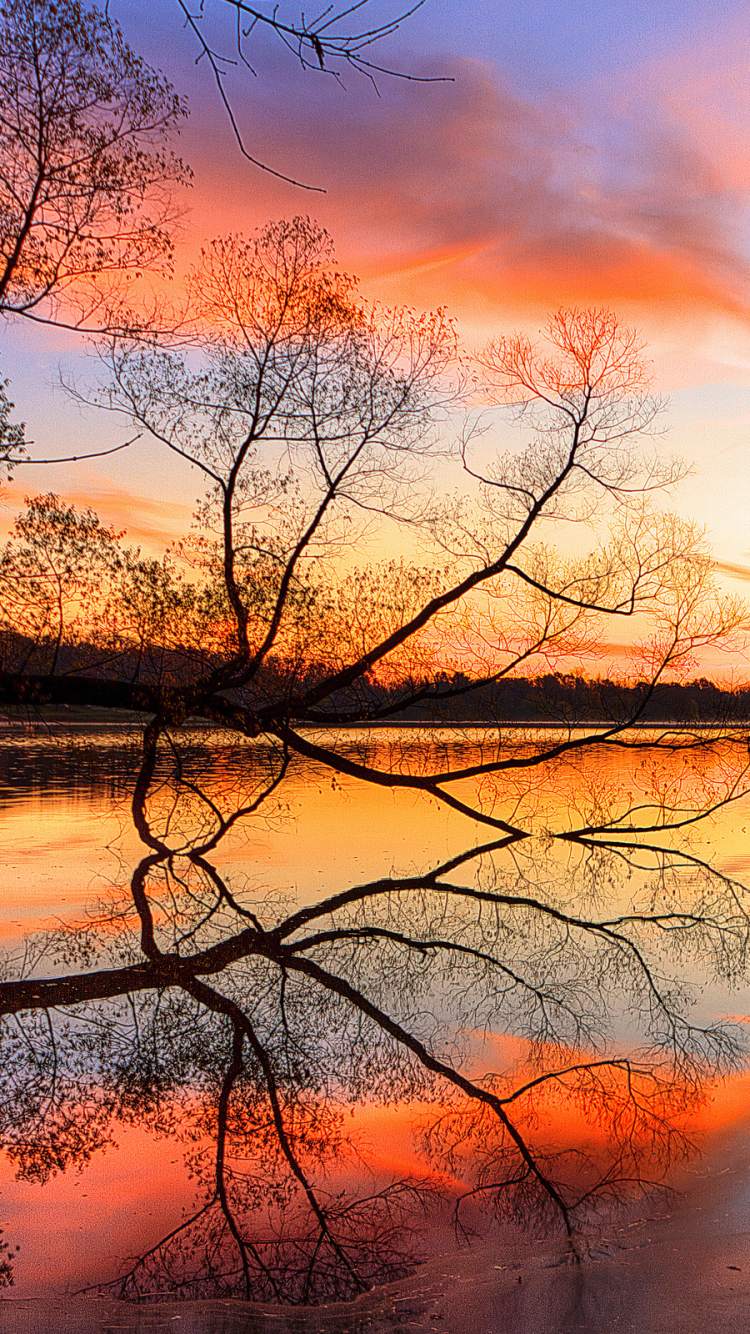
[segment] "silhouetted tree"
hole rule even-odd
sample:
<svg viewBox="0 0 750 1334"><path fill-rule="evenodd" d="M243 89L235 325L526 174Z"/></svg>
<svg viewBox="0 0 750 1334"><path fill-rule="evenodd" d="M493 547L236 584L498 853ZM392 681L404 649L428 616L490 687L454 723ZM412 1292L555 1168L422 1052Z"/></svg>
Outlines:
<svg viewBox="0 0 750 1334"><path fill-rule="evenodd" d="M343 1151L342 1109L354 1098L422 1099L436 1110L424 1138L460 1230L479 1201L499 1216L560 1224L570 1237L606 1201L649 1188L687 1144L686 1120L709 1078L739 1059L730 1025L694 1020L667 953L735 978L745 970L749 926L737 882L716 872L688 837L700 819L745 795L748 765L744 734L638 728L660 684L708 645L729 644L746 629L746 611L713 588L710 561L691 527L648 507L648 492L678 475L637 446L654 413L639 342L607 312L560 312L550 321L546 351L514 338L489 347L487 395L507 399L535 429L529 450L481 469L464 443L465 496L433 497L429 469L447 451L438 426L466 386L455 372L456 342L447 318L371 308L334 264L327 234L301 218L210 246L192 280L192 344L186 349L114 336L101 351L107 376L98 398L205 475L208 490L193 532L160 563L121 548L117 536L47 497L34 503L6 549L0 572L17 603L6 612L3 701L112 704L146 716L131 785L131 814L144 851L125 894L86 928L46 938L0 986L0 1013L8 1017L1 1104L6 1148L32 1179L88 1157L122 1121L142 1114L165 1131L192 1125L200 1190L195 1212L119 1280L129 1295L169 1282L179 1291L314 1300L349 1294L406 1266L415 1182L392 1182L365 1197L326 1192L326 1150ZM282 815L286 787L302 769L422 796L468 822L462 849L407 876L391 873L305 905L254 901L213 856L233 828ZM637 618L643 635L619 711L581 731L587 699L575 676L565 680L561 727L540 735L521 728L423 745L345 726L386 721L542 664L553 671L623 617ZM351 557L374 514L421 537L432 559L355 568ZM488 1028L524 1038L520 1066L476 1076L461 1054L462 1033ZM557 1097L607 1126L601 1152L564 1143L542 1119ZM561 559L546 541L548 525L575 522L592 540L579 559ZM624 1006L640 1034L629 1053L612 1051L610 1017ZM598 771L594 756L638 756L623 776ZM194 735L182 725L191 717L217 730ZM58 575L68 559L72 582L64 593ZM211 779L210 748L222 762Z"/></svg>
<svg viewBox="0 0 750 1334"><path fill-rule="evenodd" d="M184 104L164 78L153 70L125 44L115 20L72 1L21 0L0 9L0 312L55 323L76 305L83 317L103 304L126 273L170 264L173 211L168 187L186 178L186 169L165 145L185 114Z"/></svg>
<svg viewBox="0 0 750 1334"><path fill-rule="evenodd" d="M219 4L203 5L196 13L182 0L177 0L186 24L197 43L201 58L209 68L241 154L257 167L302 188L322 189L318 183L295 180L262 161L249 151L226 84L227 75L231 70L253 74L252 49L258 39L272 34L292 56L295 64L304 72L322 74L341 82L342 74L353 72L363 74L375 87L380 75L416 82L452 82L451 77L417 74L377 60L375 47L399 30L403 22L421 8L422 0L381 23L370 25L362 13L366 6L366 0L352 7L329 7L311 16L303 10L298 15L281 13L278 5L265 7L247 4L242 0L222 0ZM231 37L206 27L211 18L227 7L234 15Z"/></svg>

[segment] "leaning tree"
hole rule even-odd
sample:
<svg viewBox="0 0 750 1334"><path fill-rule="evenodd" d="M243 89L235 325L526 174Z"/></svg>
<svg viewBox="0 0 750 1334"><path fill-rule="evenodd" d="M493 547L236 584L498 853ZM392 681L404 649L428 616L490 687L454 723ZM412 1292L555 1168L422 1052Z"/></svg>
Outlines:
<svg viewBox="0 0 750 1334"><path fill-rule="evenodd" d="M608 312L559 311L539 348L521 337L491 343L476 374L460 360L448 318L373 308L334 263L328 236L305 219L210 245L191 280L191 324L179 347L115 334L99 348L103 372L96 398L203 475L206 490L192 530L161 560L147 560L89 515L43 496L20 519L2 557L2 700L9 705L93 703L129 711L140 734L127 777L131 815L144 852L119 893L85 926L54 932L9 967L0 989L6 1032L2 1104L5 1146L32 1179L88 1158L118 1123L144 1113L157 1129L185 1136L200 1189L196 1209L117 1280L126 1295L163 1289L311 1301L353 1293L408 1266L416 1202L426 1205L424 1182L396 1180L361 1194L332 1186L347 1140L345 1111L355 1100L399 1100L422 1106L433 1197L449 1198L457 1228L469 1230L479 1205L498 1217L558 1223L571 1237L603 1203L647 1189L688 1145L690 1117L709 1079L739 1059L736 1033L692 1008L677 966L689 958L718 977L744 976L749 927L743 885L713 867L690 835L706 817L739 801L747 787L747 745L737 728L644 727L658 684L746 631L745 609L719 595L696 531L650 505L650 494L678 476L643 443L655 411L639 340ZM257 898L233 874L226 850L238 830L285 818L302 774L397 793L440 809L451 850L307 902ZM455 720L457 706L504 678L589 654L624 620L635 626L637 689L611 693L594 723L568 710L542 732L499 719L480 736L399 730L400 722ZM444 443L468 394L477 393L518 415L531 443L495 460L469 430L453 452ZM589 1153L554 1132L554 1108L579 1107L607 1131ZM518 1038L518 1060L478 1074L471 1036L489 1030ZM390 560L357 561L374 525L393 538ZM613 1040L624 1009L638 1036Z"/></svg>

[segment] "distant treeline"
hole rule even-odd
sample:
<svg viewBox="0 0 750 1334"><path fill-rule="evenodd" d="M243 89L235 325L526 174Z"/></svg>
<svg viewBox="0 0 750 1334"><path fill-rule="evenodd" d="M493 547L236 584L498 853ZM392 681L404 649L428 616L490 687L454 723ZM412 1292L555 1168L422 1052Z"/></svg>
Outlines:
<svg viewBox="0 0 750 1334"><path fill-rule="evenodd" d="M498 725L520 723L569 726L614 723L750 726L750 684L724 690L705 677L683 684L672 682L623 684L606 678L589 679L578 673L550 673L536 677L512 676L481 683L460 672L435 674L430 681L414 679L386 685L367 675L328 695L325 706L307 708L303 701L309 690L345 664L303 664L270 657L248 685L226 691L227 700L260 713L283 710L288 702L290 721L305 724L429 723ZM71 705L109 707L101 686L106 682L113 684L111 707L124 705L116 687L169 681L172 691L186 689L210 667L221 665L209 655L146 643L136 653L129 647L107 655L97 645L85 642L55 646L53 667L50 642L7 632L0 635L0 707L23 705L51 706L60 695L54 684L65 681L64 697ZM25 675L30 689L18 689Z"/></svg>
<svg viewBox="0 0 750 1334"><path fill-rule="evenodd" d="M591 724L631 720L644 724L683 723L687 725L750 724L750 685L727 691L704 678L687 683L638 683L628 686L606 679L587 679L576 674L548 674L534 678L510 677L489 683L476 684L461 673L442 676L426 688L395 686L387 690L370 683L358 690L360 708L387 722L386 713L396 721L486 723ZM342 713L354 706L353 692L333 702ZM412 695L421 696L415 703L405 703Z"/></svg>

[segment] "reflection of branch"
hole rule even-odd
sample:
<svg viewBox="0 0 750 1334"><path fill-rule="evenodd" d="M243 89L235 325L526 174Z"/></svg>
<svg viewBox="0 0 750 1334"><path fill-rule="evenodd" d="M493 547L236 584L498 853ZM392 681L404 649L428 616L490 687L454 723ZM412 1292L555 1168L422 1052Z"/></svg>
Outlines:
<svg viewBox="0 0 750 1334"><path fill-rule="evenodd" d="M473 1099L485 1104L494 1110L532 1175L560 1212L567 1234L572 1235L573 1229L568 1207L554 1184L542 1171L520 1133L510 1120L500 1100L491 1092L476 1084L448 1065L434 1057L420 1041L343 979L326 971L310 960L295 958L289 962L289 968L308 975L328 990L338 994L414 1054L425 1068L442 1077Z"/></svg>
<svg viewBox="0 0 750 1334"><path fill-rule="evenodd" d="M733 784L728 795L714 800L697 810L693 809L681 818L669 819L642 825L626 825L622 822L637 811L659 809L663 815L668 812L679 816L683 808L668 806L663 802L658 805L654 801L638 806L630 807L627 811L602 824L597 825L591 824L557 835L564 841L586 841L592 846L609 846L609 840L594 838L598 834L627 835L676 831L699 823L728 806L734 804L748 795L747 789L739 787L742 780L747 779L750 767L745 765Z"/></svg>
<svg viewBox="0 0 750 1334"><path fill-rule="evenodd" d="M251 1284L248 1257L249 1252L268 1280L276 1298L280 1299L279 1289L272 1274L268 1271L255 1247L243 1239L229 1202L226 1188L225 1165L228 1108L232 1089L243 1068L243 1049L245 1034L242 1024L235 1020L233 1026L232 1054L231 1061L225 1073L218 1105L216 1153L215 1159L216 1189L224 1215L240 1254L245 1285L245 1296L248 1301L251 1295ZM197 994L194 988L190 993L205 1002L205 995L210 994L208 988L203 988L203 996Z"/></svg>
<svg viewBox="0 0 750 1334"><path fill-rule="evenodd" d="M363 941L387 941L399 945L405 949L425 956L431 952L452 953L489 965L505 976L515 987L526 990L534 996L542 1009L550 1003L574 1020L580 1027L580 1017L556 995L537 986L490 953L466 945L456 940L410 937L401 932L378 926L336 928L320 932L295 942L288 947L290 954L297 955L302 951L307 952L323 944L342 944Z"/></svg>
<svg viewBox="0 0 750 1334"><path fill-rule="evenodd" d="M531 895L479 889L435 880L433 875L401 880L384 880L355 887L292 914L270 930L261 930L253 917L253 926L188 955L164 954L154 945L148 963L68 977L0 983L0 1013L73 1004L86 1000L101 999L141 989L181 986L187 990L204 985L197 978L220 973L234 963L253 957L266 959L282 970L307 966L298 953L317 943L345 943L355 938L389 938L412 950L448 949L489 962L535 994L543 1010L551 998L560 1013L567 1012L578 1023L575 1005L569 1007L560 995L551 995L484 951L474 951L460 943L419 941L375 926L352 929L344 925L299 941L289 939L315 921L350 905L387 901L389 897L425 890L443 897L526 913L559 925L564 933L582 933L609 946L629 962L648 996L648 1009L665 1024L660 1042L668 1040L675 1061L695 1063L690 1046L700 1040L704 1053L715 1051L714 1059L726 1062L733 1053L729 1034L715 1026L702 1027L688 1023L666 995L640 945L622 928L645 925L660 929L715 929L698 915L678 911L625 914L610 920L578 916ZM149 910L140 920L152 921L142 880L134 875L132 883ZM715 931L724 931L718 922Z"/></svg>
<svg viewBox="0 0 750 1334"><path fill-rule="evenodd" d="M236 1003L202 983L195 981L182 983L185 990L208 1008L231 1018L235 1028L235 1042L233 1053L237 1052L237 1041L241 1055L242 1040L247 1037L252 1050L262 1069L271 1105L274 1124L279 1144L293 1174L302 1187L312 1211L317 1219L321 1234L344 1265L356 1286L364 1291L366 1287L353 1268L347 1256L331 1233L327 1219L291 1145L284 1123L274 1072L267 1053L260 1042L248 1017ZM217 1163L217 1185L219 1168Z"/></svg>
<svg viewBox="0 0 750 1334"><path fill-rule="evenodd" d="M477 821L502 830L516 838L527 838L527 832L472 807L443 790L440 783L481 773L494 772L496 768L508 768L507 762L484 766L474 766L471 770L461 771L455 775L449 774L423 776L388 773L358 763L315 744L280 722L272 729L289 748L311 759L322 761L329 767L353 777L363 778L369 782L388 787L400 787L423 791Z"/></svg>
<svg viewBox="0 0 750 1334"><path fill-rule="evenodd" d="M625 1071L630 1075L634 1071L645 1077L653 1076L652 1068L644 1065L638 1065L632 1061L624 1058L609 1058L605 1059L585 1061L546 1072L515 1088L511 1093L500 1099L504 1103L509 1103L517 1100L533 1089L551 1082L561 1081L565 1076L601 1069L609 1071L616 1070Z"/></svg>
<svg viewBox="0 0 750 1334"><path fill-rule="evenodd" d="M394 1064L418 1087L418 1066L466 1096L461 1152L485 1174L463 1198L495 1198L498 1215L559 1217L567 1231L593 1198L615 1200L648 1183L636 1160L646 1149L661 1166L687 1139L669 1120L667 1102L675 1088L673 1117L686 1110L687 1089L698 1090L701 1069L695 1050L719 1067L729 1051L716 1030L691 1027L643 945L641 928L695 934L716 930L715 954L726 948L724 921L714 904L710 913L672 903L650 912L576 911L560 892L551 901L521 867L526 844L514 831L448 858L423 875L368 882L269 921L250 912L203 852L218 847L241 813L260 809L287 770L290 753L265 755L261 772L251 766L253 800L231 781L234 810L226 808L226 793L191 777L198 767L156 718L146 729L132 813L149 852L136 869L130 885L147 960L127 968L0 984L0 1010L46 1009L143 991L165 992L164 1011L180 1014L179 990L231 1024L231 1055L223 1060L209 1188L216 1214L199 1214L196 1229L173 1232L124 1282L144 1289L162 1273L189 1292L224 1280L251 1296L270 1292L280 1300L362 1290L397 1254L387 1227L365 1243L352 1234L354 1214L322 1195L311 1178L305 1154L320 1152L304 1118L318 1115L328 1135L337 1104L328 1083L362 1078L354 1048L347 1047L350 1018L334 1036L335 1072L318 1063L328 1038L328 1018L337 1008L357 1014L353 1025L371 1063L379 1059L373 1048L404 1050ZM402 1015L399 978L415 988L442 974L458 984L476 1016L488 997L495 1012L515 987L535 1043L550 1042L543 1069L532 1063L515 1089L506 1075L468 1079L449 1057L439 1060ZM669 1048L669 1076L661 1080L652 1066L625 1058L574 1059L597 1031L587 1010L593 987L604 997L610 972L622 981L626 972L653 1037ZM526 1131L524 1098L538 1110L539 1093L554 1089L608 1118L608 1143L618 1160L601 1168L595 1156L548 1150ZM260 1229L248 1234L248 1169L234 1167L229 1144L245 1134L250 1154L276 1144L283 1188L303 1226ZM508 848L517 873L504 892L492 855ZM216 1043L210 1038L210 1055L190 1052L196 1069L216 1078ZM229 997L203 980L231 968ZM204 1221L216 1250L203 1262L200 1249ZM139 1045L144 1000L130 1005ZM187 954L187 944L209 927L208 945ZM370 1000L369 964L386 989ZM566 975L567 964L580 958L592 971ZM458 868L472 870L476 883L453 883ZM297 1097L311 1080L313 1113ZM121 1021L98 1016L90 1020L105 1032ZM263 1112L248 1117L242 1097L255 1100ZM439 1148L454 1134L449 1124L434 1136ZM574 1030L569 1054L559 1033ZM162 940L172 926L170 953ZM633 797L629 817L641 809Z"/></svg>
<svg viewBox="0 0 750 1334"><path fill-rule="evenodd" d="M130 1269L115 1280L105 1284L100 1283L88 1285L76 1291L74 1295L83 1295L90 1292L100 1292L107 1289L118 1289L120 1298L124 1300L128 1285L138 1272L155 1256L172 1241L188 1230L212 1208L217 1200L214 1194L203 1206L164 1236L154 1245L140 1255Z"/></svg>

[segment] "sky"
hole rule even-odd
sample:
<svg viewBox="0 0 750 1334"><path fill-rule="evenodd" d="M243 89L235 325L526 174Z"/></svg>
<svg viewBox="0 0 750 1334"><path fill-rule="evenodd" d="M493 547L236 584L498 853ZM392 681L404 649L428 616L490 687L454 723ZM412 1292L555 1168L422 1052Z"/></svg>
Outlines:
<svg viewBox="0 0 750 1334"><path fill-rule="evenodd" d="M390 304L447 305L468 348L519 327L533 333L559 304L608 305L641 331L654 360L656 390L669 397L662 448L683 457L694 470L670 501L680 514L704 526L730 590L750 592L750 36L744 3L717 0L709 7L692 0L525 0L427 0L376 53L384 64L442 83L379 76L376 85L350 71L342 83L299 67L280 45L261 40L251 49L255 72L228 68L227 91L249 151L272 167L317 188L302 191L244 161L205 66L173 0L112 0L111 9L133 46L161 68L190 101L191 115L179 147L195 171L193 187L180 201L184 211L178 266L184 268L206 238L228 231L249 231L275 217L308 212L332 232L341 266L359 275L365 294ZM10 496L51 488L80 503L85 501L148 547L183 529L199 490L196 477L141 443L111 458L51 469L19 469ZM46 454L105 448L128 438L124 424L71 404L59 390L59 368L86 381L88 365L75 336L14 326L5 339L3 365L30 436ZM232 52L232 33L220 0L206 4L214 49ZM371 0L365 14L378 22L397 12L384 0Z"/></svg>

